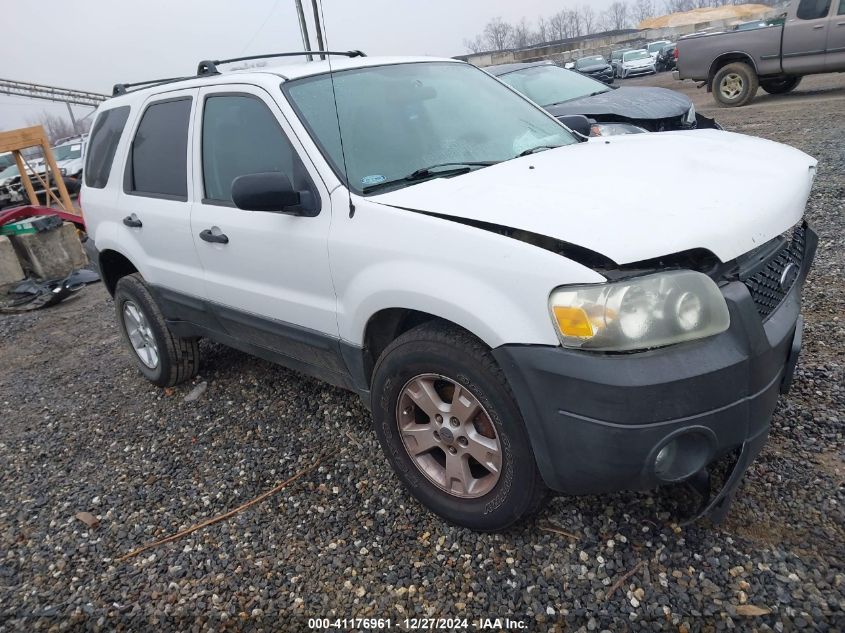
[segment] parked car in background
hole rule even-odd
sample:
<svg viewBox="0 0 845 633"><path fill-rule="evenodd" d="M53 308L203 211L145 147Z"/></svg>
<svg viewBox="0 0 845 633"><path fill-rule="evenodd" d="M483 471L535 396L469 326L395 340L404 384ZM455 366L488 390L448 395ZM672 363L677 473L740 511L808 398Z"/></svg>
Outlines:
<svg viewBox="0 0 845 633"><path fill-rule="evenodd" d="M574 70L582 74L607 84L612 84L614 81L614 72L613 68L605 58L599 55L580 58L575 63Z"/></svg>
<svg viewBox="0 0 845 633"><path fill-rule="evenodd" d="M703 128L719 128L715 121L697 113L690 99L679 92L657 87L631 87L611 88L591 78L559 67L547 61L541 62L498 65L484 68L488 72L523 94L558 118L582 114L594 122L590 131L591 136L605 136L622 134Z"/></svg>
<svg viewBox="0 0 845 633"><path fill-rule="evenodd" d="M703 512L723 516L748 466L765 446L778 397L791 383L801 344L800 302L818 239L803 218L817 162L803 152L771 141L713 130L691 133L636 135L608 140L580 139L531 101L475 67L452 59L362 57L354 50L349 59L268 66L257 71L218 73L225 61L201 62L198 76L127 91L125 85L100 107L92 129L84 191L88 249L114 302L116 326L141 375L161 388L191 381L201 369L199 338L215 341L356 392L372 412L374 431L396 476L421 503L455 524L478 530L502 530L542 507L549 489L567 494L598 494L688 481L708 483ZM728 456L731 477L710 497L708 468ZM663 160L672 160L671 178L648 177ZM313 424L337 424L321 418L295 427L307 443ZM114 359L115 374L125 374L125 361Z"/></svg>
<svg viewBox="0 0 845 633"><path fill-rule="evenodd" d="M624 53L620 62L617 67L617 71L618 77L624 79L630 77L656 73L655 62L651 55L644 49L638 49Z"/></svg>
<svg viewBox="0 0 845 633"><path fill-rule="evenodd" d="M86 144L87 144L87 135L85 135L65 140L52 148L54 159L59 167L64 169L67 175L74 178L81 178L83 170Z"/></svg>
<svg viewBox="0 0 845 633"><path fill-rule="evenodd" d="M656 61L658 55L665 45L671 44L668 40L659 40L647 44L646 49L654 61Z"/></svg>
<svg viewBox="0 0 845 633"><path fill-rule="evenodd" d="M25 204L29 203L28 196L17 165L12 165L0 172L0 208ZM50 202L49 198L41 181L46 179L46 169L43 163L30 159L27 173L34 191L40 202L49 206ZM78 192L81 186L81 181L67 176L64 169L60 167L60 175L69 193L74 194ZM50 182L50 189L56 196L59 192L55 182L51 177Z"/></svg>
<svg viewBox="0 0 845 633"><path fill-rule="evenodd" d="M751 103L760 87L770 94L783 94L794 90L805 75L845 71L845 0L794 0L788 5L783 19L764 21L754 28L718 32L683 37L678 42L677 78L704 82L718 104L725 107L737 107Z"/></svg>
<svg viewBox="0 0 845 633"><path fill-rule="evenodd" d="M622 60L622 56L627 52L634 49L627 48L625 49L620 49L612 51L609 60L608 60L614 70L614 76L619 78L619 66Z"/></svg>
<svg viewBox="0 0 845 633"><path fill-rule="evenodd" d="M676 66L676 60L675 56L676 52L676 43L670 43L662 48L658 54L655 64L656 72L663 72L673 70Z"/></svg>

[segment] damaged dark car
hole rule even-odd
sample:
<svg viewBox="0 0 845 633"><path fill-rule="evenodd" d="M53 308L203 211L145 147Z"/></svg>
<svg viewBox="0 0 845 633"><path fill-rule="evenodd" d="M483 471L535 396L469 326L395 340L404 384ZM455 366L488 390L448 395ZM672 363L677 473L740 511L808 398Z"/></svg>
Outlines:
<svg viewBox="0 0 845 633"><path fill-rule="evenodd" d="M590 136L609 136L634 133L715 128L722 129L713 119L697 113L693 104L685 95L668 89L653 87L611 87L584 75L564 69L546 61L545 62L505 64L483 69L541 106L554 116L561 119L575 115L584 115L591 123Z"/></svg>
<svg viewBox="0 0 845 633"><path fill-rule="evenodd" d="M581 58L575 61L574 71L587 76L607 84L613 84L614 80L615 72L610 63L602 56L591 56Z"/></svg>

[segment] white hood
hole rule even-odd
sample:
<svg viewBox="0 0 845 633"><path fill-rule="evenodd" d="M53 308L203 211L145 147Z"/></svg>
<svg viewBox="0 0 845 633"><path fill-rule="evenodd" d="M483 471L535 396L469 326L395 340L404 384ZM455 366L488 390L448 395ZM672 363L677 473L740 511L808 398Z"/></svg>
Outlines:
<svg viewBox="0 0 845 633"><path fill-rule="evenodd" d="M451 178L440 178L369 198L382 204L496 224L548 236L598 252L623 265L696 248L708 249L725 263L783 233L801 219L811 188L817 161L799 150L775 142L716 130L696 130L592 139L588 142L546 151ZM655 173L648 165L672 165L672 170Z"/></svg>

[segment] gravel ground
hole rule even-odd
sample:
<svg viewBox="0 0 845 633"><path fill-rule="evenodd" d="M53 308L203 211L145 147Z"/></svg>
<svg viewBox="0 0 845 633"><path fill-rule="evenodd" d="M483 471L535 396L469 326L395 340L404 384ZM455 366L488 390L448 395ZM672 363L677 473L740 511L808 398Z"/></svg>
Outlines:
<svg viewBox="0 0 845 633"><path fill-rule="evenodd" d="M307 617L381 617L401 621L406 617L467 617L472 631L479 617L511 617L532 630L805 630L836 631L845 629L845 577L844 554L845 406L845 219L845 75L808 79L795 96L762 98L749 108L716 112L725 127L793 144L820 159L819 175L807 213L821 236L817 258L805 295L805 346L793 391L777 407L771 441L750 470L727 522L717 528L706 521L681 529L670 517L677 490L556 499L538 517L500 535L479 534L447 525L427 513L398 486L371 432L369 415L354 396L223 347L203 341L202 375L194 383L162 391L143 381L122 346L109 297L100 285L55 308L22 316L0 316L0 452L4 473L0 496L0 630L307 630ZM136 548L240 505L313 464L322 453L340 451L274 495L234 517L121 562L116 559ZM684 85L705 113L713 107L708 95ZM91 528L74 516L82 510L98 517L99 526ZM665 76L625 83L678 86Z"/></svg>

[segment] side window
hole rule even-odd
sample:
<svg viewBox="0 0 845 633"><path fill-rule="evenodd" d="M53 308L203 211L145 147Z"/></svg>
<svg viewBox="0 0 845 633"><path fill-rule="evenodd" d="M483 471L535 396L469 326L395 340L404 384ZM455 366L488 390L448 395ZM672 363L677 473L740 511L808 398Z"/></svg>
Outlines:
<svg viewBox="0 0 845 633"><path fill-rule="evenodd" d="M132 143L125 178L125 191L138 195L187 200L187 162L188 128L191 105L191 97L186 97L153 103L144 112Z"/></svg>
<svg viewBox="0 0 845 633"><path fill-rule="evenodd" d="M87 158L84 169L84 176L85 184L89 187L103 189L107 184L117 147L129 115L130 106L122 106L102 112L93 125L87 150Z"/></svg>
<svg viewBox="0 0 845 633"><path fill-rule="evenodd" d="M845 0L840 0L840 2L838 10L838 15L845 15Z"/></svg>
<svg viewBox="0 0 845 633"><path fill-rule="evenodd" d="M288 176L295 190L313 190L312 185L303 164L271 111L261 100L254 96L227 94L207 97L205 101L202 128L202 160L205 200L232 203L231 189L233 180L242 175L266 172L280 172Z"/></svg>
<svg viewBox="0 0 845 633"><path fill-rule="evenodd" d="M822 18L827 16L831 5L831 0L801 0L797 12L797 18L804 20L812 20Z"/></svg>

